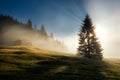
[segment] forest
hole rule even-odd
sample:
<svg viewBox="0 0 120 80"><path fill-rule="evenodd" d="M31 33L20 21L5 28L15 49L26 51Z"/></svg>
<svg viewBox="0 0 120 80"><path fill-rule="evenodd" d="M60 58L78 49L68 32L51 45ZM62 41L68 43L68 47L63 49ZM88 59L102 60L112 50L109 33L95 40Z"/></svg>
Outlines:
<svg viewBox="0 0 120 80"><path fill-rule="evenodd" d="M0 18L0 45L3 46L21 46L19 45L26 46L34 46L40 48L52 50L64 52L67 52L68 51L66 46L65 45L63 41L60 41L54 38L54 34L51 32L49 35L46 31L44 24L42 24L40 29L37 29L39 28L35 25L33 26L32 22L29 18L27 22L28 23L23 22L19 22L18 20L13 18L13 17L6 15L2 15L1 13Z"/></svg>

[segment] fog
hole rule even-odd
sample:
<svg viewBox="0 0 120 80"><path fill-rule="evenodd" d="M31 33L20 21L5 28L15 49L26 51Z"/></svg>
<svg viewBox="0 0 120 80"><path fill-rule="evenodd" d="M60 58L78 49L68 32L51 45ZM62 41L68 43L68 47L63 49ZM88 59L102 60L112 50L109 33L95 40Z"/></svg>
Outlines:
<svg viewBox="0 0 120 80"><path fill-rule="evenodd" d="M120 8L119 10L120 6L120 1L118 0L86 0L85 3L87 12L90 16L92 19L94 26L95 24L96 30L95 29L97 36L98 37L101 44L104 50L103 51L103 56L106 57L116 58L120 58ZM59 39L64 41L68 48L70 52L75 53L77 52L78 42L78 37L77 33L78 34L76 30L76 33L71 33L70 35L66 36L62 36L56 37Z"/></svg>
<svg viewBox="0 0 120 80"><path fill-rule="evenodd" d="M24 28L23 27L23 26L16 25L14 26L8 26L8 28L4 29L4 32L2 34L2 39L4 40L3 43L7 44L5 45L20 46L29 46L27 47L31 46L46 50L48 50L60 52L68 52L67 47L63 44L65 43L60 42L60 41L55 39L51 37L50 36L50 35L45 36L40 34L39 32L35 30L36 29L31 30Z"/></svg>
<svg viewBox="0 0 120 80"><path fill-rule="evenodd" d="M103 47L104 51L104 56L107 57L112 57L119 58L120 56L120 7L119 3L120 5L120 0L90 0L86 2L86 8L88 12L88 13L91 17L93 21L94 25L95 24L98 34L99 37Z"/></svg>
<svg viewBox="0 0 120 80"><path fill-rule="evenodd" d="M79 38L77 34L78 33L73 33L73 34L66 36L62 36L56 37L57 39L65 41L64 42L64 43L67 47L70 53L71 51L72 54L76 54L77 53L78 43Z"/></svg>
<svg viewBox="0 0 120 80"><path fill-rule="evenodd" d="M94 24L96 28L96 32L101 44L102 44L103 50L104 48L103 53L104 57L108 57L119 58L120 56L120 30L120 8L120 0L85 0L85 4L87 12L90 16L92 18L93 24ZM62 26L67 22L68 25L71 22L69 18L67 20L66 16L64 19L64 16L58 16L61 18L56 17L56 19L60 19L59 20L57 24L57 20L55 20L57 25L54 28L50 28L53 29L57 34L57 32L60 34L59 36L55 36L54 40L49 39L51 38L46 39L42 39L39 34L35 33L34 31L32 32L29 30L26 31L25 29L14 26L14 28L10 28L4 31L3 37L6 42L18 40L20 39L21 40L27 41L27 42L32 44L32 46L33 46L45 49L53 50L63 52L67 52L75 53L77 52L78 42L78 33L79 31L78 25L81 26L82 24L79 25L79 20L74 20L72 25L73 27L77 27L78 29L70 28L70 30L66 29L64 29L65 31L63 31L63 28ZM68 51L65 50L65 51L64 50L65 47L62 44L60 47L60 45L63 40L66 47L67 45ZM80 13L83 17L83 13L81 13L76 11L76 13ZM65 33L64 33L66 30L67 34ZM69 12L66 13L70 13L70 10ZM72 15L68 16L71 17L71 16ZM75 16L78 17L78 15ZM60 33L58 32L59 30L60 32ZM60 36L60 35L62 34L62 36ZM81 19L80 22L81 24ZM51 25L46 25L49 26ZM77 7L79 7L78 5ZM72 18L71 20L73 20ZM58 25L60 26L57 26ZM78 26L75 26L76 25ZM58 41L59 40L61 41Z"/></svg>

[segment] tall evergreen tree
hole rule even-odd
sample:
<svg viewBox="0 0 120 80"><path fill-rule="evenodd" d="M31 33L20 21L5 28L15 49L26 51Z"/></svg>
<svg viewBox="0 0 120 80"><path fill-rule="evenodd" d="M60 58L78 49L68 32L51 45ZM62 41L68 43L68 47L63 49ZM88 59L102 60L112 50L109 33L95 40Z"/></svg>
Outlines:
<svg viewBox="0 0 120 80"><path fill-rule="evenodd" d="M30 29L32 29L32 22L29 18L27 22L27 27Z"/></svg>
<svg viewBox="0 0 120 80"><path fill-rule="evenodd" d="M83 25L81 27L79 35L79 42L78 53L79 55L83 55L85 57L98 60L102 60L102 52L103 48L102 50L101 45L97 37L96 36L95 30L95 26L93 26L92 21L89 16L90 15L86 15L85 20L84 18Z"/></svg>
<svg viewBox="0 0 120 80"><path fill-rule="evenodd" d="M51 39L52 38L54 37L54 36L52 32L50 34Z"/></svg>
<svg viewBox="0 0 120 80"><path fill-rule="evenodd" d="M36 31L37 29L37 27L35 23L34 28Z"/></svg>
<svg viewBox="0 0 120 80"><path fill-rule="evenodd" d="M48 36L46 30L45 31L45 27L42 23L41 30L40 31L43 36Z"/></svg>

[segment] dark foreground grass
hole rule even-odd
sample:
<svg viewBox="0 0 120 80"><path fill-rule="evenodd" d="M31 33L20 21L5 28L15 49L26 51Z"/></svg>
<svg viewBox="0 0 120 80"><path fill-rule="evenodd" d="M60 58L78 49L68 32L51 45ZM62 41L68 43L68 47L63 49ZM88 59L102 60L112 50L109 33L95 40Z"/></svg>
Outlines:
<svg viewBox="0 0 120 80"><path fill-rule="evenodd" d="M120 80L120 65L119 60L118 60L111 62L111 60L106 60L101 62L97 61L93 61L88 59L73 57L64 56L46 55L37 55L33 53L29 52L19 51L18 53L16 52L8 52L10 53L4 52L2 51L0 54L0 80Z"/></svg>

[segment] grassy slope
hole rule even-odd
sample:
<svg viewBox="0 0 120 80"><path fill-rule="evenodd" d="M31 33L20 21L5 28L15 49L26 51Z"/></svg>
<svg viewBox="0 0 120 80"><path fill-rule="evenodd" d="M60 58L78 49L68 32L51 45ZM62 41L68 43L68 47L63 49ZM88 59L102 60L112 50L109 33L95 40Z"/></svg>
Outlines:
<svg viewBox="0 0 120 80"><path fill-rule="evenodd" d="M106 59L102 62L92 61L92 60L80 58L67 56L59 55L54 55L57 54L61 54L63 53L59 53L45 50L41 49L34 48L30 47L28 48L24 46L20 47L21 46L17 46L13 47L9 47L1 48L0 51L0 80L120 80L120 60L114 59Z"/></svg>

